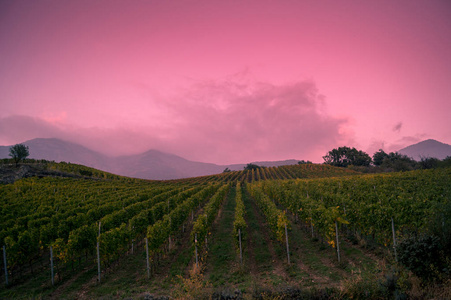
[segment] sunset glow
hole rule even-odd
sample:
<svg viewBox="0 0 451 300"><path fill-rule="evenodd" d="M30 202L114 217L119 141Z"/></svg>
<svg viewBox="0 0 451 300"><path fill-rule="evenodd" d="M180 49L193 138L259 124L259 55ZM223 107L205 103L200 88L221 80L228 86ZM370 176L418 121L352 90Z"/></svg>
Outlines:
<svg viewBox="0 0 451 300"><path fill-rule="evenodd" d="M265 1L161 1L157 0L127 1L42 1L0 1L0 145L9 145L40 137L55 137L78 143L108 155L132 154L152 149L173 153L192 160L222 164L267 160L301 159L322 162L322 156L332 148L345 145L363 150L371 155L380 148L391 152L429 137L451 145L451 2L442 0L422 1Z"/></svg>

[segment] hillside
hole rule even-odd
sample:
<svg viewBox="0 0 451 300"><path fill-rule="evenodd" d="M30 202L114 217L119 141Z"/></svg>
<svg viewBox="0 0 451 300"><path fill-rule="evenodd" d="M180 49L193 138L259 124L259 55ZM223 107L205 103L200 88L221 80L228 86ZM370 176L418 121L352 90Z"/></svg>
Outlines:
<svg viewBox="0 0 451 300"><path fill-rule="evenodd" d="M436 158L442 160L451 155L451 145L445 144L432 139L429 139L409 146L399 150L398 153L406 155L412 158L417 161L419 161L423 158Z"/></svg>
<svg viewBox="0 0 451 300"><path fill-rule="evenodd" d="M311 164L264 168L170 181L151 181L120 177L75 164L52 164L41 168L63 172L74 176L39 176L24 178L0 187L3 202L0 217L0 239L6 247L8 286L0 290L0 298L28 299L32 298L63 299L125 298L130 299L206 298L219 299L281 298L286 299L362 298L369 299L392 298L396 295L408 296L419 295L423 298L448 298L451 290L437 282L423 290L415 276L393 261L391 219L395 219L396 235L402 245L403 229L416 228L420 234L438 219L441 228L450 228L447 210L438 210L450 204L451 168L386 174L361 175L347 169ZM52 248L54 270L53 285L51 278L50 247ZM399 257L409 255L398 248ZM7 282L2 271L0 281ZM398 283L398 276L403 277L402 285ZM418 276L429 271L426 267ZM239 238L241 233L241 253Z"/></svg>
<svg viewBox="0 0 451 300"><path fill-rule="evenodd" d="M192 177L175 180L170 180L169 182L189 183L207 180L211 182L234 182L238 181L242 182L246 181L248 182L264 180L286 179L307 178L318 178L357 175L357 172L347 169L335 167L329 165L309 164L301 165L289 165L277 167L262 168L258 170L247 170L227 172L213 175ZM58 163L47 161L40 161L36 163L22 163L17 167L12 164L0 164L0 183L7 184L12 183L23 178L36 177L40 178L45 177L63 177L93 179L98 180L103 179L132 181L134 177L129 178L77 164L63 162ZM138 164L137 169L136 173L140 170Z"/></svg>
<svg viewBox="0 0 451 300"><path fill-rule="evenodd" d="M140 154L114 157L110 157L89 149L80 145L52 138L48 139L39 138L22 143L30 148L30 158L37 159L43 159L58 162L68 162L83 165L119 175L143 179L158 180L178 179L217 174L221 173L227 168L233 171L243 170L245 164L221 165L191 161L183 158L179 156L155 150L150 150ZM255 164L269 167L285 165L297 164L298 160L288 160L284 161L264 162L252 162ZM0 158L8 158L9 150L10 146L0 146Z"/></svg>

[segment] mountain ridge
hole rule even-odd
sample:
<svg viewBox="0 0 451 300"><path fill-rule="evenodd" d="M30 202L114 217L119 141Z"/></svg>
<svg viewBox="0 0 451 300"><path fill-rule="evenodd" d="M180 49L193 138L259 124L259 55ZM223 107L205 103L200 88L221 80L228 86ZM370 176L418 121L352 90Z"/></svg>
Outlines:
<svg viewBox="0 0 451 300"><path fill-rule="evenodd" d="M55 138L36 138L22 143L30 148L30 154L29 158L42 159L58 162L62 161L80 164L118 175L136 178L155 180L163 180L178 179L210 175L222 173L227 168L232 171L242 170L248 164L238 164L220 165L212 163L208 163L192 161L179 156L154 149L150 149L144 152L133 155L125 155L112 157L90 149L79 144L74 143ZM428 139L401 149L397 152L408 156L418 161L422 158L432 157L443 159L451 155L451 145L446 144L432 139ZM297 164L300 160L290 159L289 160L273 161L259 161L250 163L261 166L272 167ZM9 158L9 146L0 146L0 158Z"/></svg>
<svg viewBox="0 0 451 300"><path fill-rule="evenodd" d="M433 139L429 139L410 145L399 150L398 153L406 155L412 158L417 161L419 161L423 158L436 158L442 160L446 158L447 156L451 156L451 145L443 143Z"/></svg>
<svg viewBox="0 0 451 300"><path fill-rule="evenodd" d="M233 171L242 170L247 164L239 164L221 165L210 163L191 161L182 157L172 154L153 149L134 155L125 155L113 157L105 155L78 144L55 138L36 138L22 143L30 148L30 154L29 158L42 159L59 162L63 161L85 165L93 168L123 176L145 179L158 180L168 180L210 175L221 173L227 168ZM291 164L297 164L298 160L292 160L257 162L251 162L254 164L270 167ZM8 158L9 150L10 146L0 146L0 158Z"/></svg>

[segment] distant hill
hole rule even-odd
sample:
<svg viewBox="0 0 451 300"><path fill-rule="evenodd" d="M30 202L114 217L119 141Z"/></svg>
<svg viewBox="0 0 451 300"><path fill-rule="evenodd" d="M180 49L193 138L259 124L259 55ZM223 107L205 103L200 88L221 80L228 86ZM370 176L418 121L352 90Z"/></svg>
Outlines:
<svg viewBox="0 0 451 300"><path fill-rule="evenodd" d="M178 156L154 150L150 150L138 155L123 156L117 157L111 162L114 167L110 172L120 175L130 177L146 179L156 179L161 180L176 179L216 174L221 173L226 167L213 164L190 161Z"/></svg>
<svg viewBox="0 0 451 300"><path fill-rule="evenodd" d="M447 157L447 156L451 156L451 145L445 144L432 139L429 139L409 146L399 150L398 153L406 155L414 159L415 160L420 161L422 157L425 158L431 157L432 158L437 158L441 160Z"/></svg>
<svg viewBox="0 0 451 300"><path fill-rule="evenodd" d="M60 162L62 161L86 165L98 169L105 171L111 163L111 158L102 154L89 149L80 145L54 138L38 138L24 142L23 144L29 147L30 153L29 158L38 159L43 159L51 161ZM9 148L12 146L0 146L0 158L9 158Z"/></svg>
<svg viewBox="0 0 451 300"><path fill-rule="evenodd" d="M30 151L30 158L39 159L44 159L57 162L64 161L83 165L119 175L137 178L161 180L187 178L222 173L227 167L231 170L242 170L247 164L221 165L191 161L176 155L170 154L155 150L150 150L140 154L114 157L110 157L77 144L53 138L38 138L22 143L29 147ZM285 161L263 162L251 162L254 164L266 167L297 164L298 160L287 160ZM12 146L0 146L0 158L9 158L9 148Z"/></svg>

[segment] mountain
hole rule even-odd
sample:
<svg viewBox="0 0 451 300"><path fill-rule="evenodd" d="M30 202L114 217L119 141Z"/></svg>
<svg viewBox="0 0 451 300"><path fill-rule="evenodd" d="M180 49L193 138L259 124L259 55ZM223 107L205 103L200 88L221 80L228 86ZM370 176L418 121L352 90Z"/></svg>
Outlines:
<svg viewBox="0 0 451 300"><path fill-rule="evenodd" d="M431 157L432 158L437 158L441 160L447 157L447 156L451 156L451 145L445 144L432 139L429 139L409 146L399 150L398 153L406 155L414 159L415 160L420 161L422 157L425 158Z"/></svg>
<svg viewBox="0 0 451 300"><path fill-rule="evenodd" d="M247 164L221 165L191 161L176 155L170 154L155 150L150 150L140 154L114 157L110 157L77 144L53 138L38 138L21 143L29 147L30 154L29 158L42 159L59 162L64 161L84 165L119 175L137 178L157 180L164 180L185 178L216 174L220 173L227 168L231 170L242 170ZM251 162L254 164L267 167L293 164L297 164L298 160L284 160L286 161L264 162ZM0 146L0 158L9 158L9 148L12 146Z"/></svg>
<svg viewBox="0 0 451 300"><path fill-rule="evenodd" d="M144 153L136 155L124 156L117 157L114 162L115 168L112 173L130 177L148 179L156 179L161 180L185 178L216 174L221 173L226 167L213 164L190 161L176 155L165 153L155 150L150 150Z"/></svg>
<svg viewBox="0 0 451 300"><path fill-rule="evenodd" d="M43 159L51 161L61 162L62 161L85 165L108 172L106 169L110 163L110 158L104 155L77 144L54 138L39 138L27 141L21 144L28 146L30 154L29 158L38 159ZM9 158L9 150L10 146L0 146L0 158Z"/></svg>

